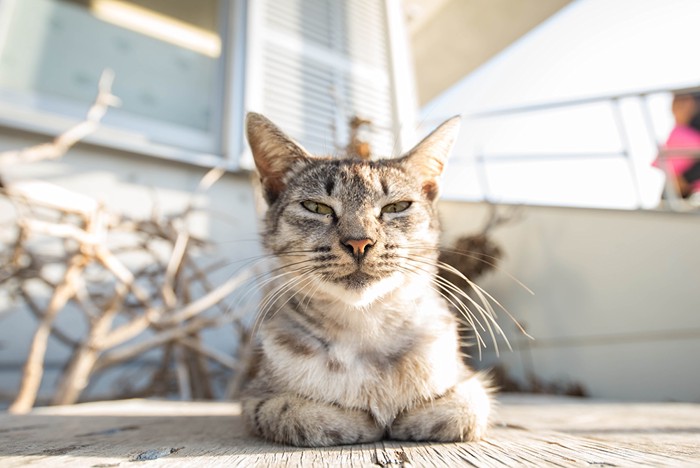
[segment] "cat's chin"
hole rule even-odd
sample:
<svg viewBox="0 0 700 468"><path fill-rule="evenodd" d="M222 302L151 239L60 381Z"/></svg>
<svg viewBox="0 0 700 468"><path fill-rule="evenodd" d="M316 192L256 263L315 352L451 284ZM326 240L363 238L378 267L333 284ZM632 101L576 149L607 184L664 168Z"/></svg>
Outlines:
<svg viewBox="0 0 700 468"><path fill-rule="evenodd" d="M384 297L392 292L402 285L403 279L402 275L396 274L380 279L359 271L330 282L325 280L322 287L325 294L334 298L350 306L357 307L365 307Z"/></svg>

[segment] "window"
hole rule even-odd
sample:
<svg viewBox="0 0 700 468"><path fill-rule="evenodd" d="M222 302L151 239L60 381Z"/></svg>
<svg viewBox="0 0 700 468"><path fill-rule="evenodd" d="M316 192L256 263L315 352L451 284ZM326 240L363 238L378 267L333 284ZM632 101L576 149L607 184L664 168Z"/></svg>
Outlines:
<svg viewBox="0 0 700 468"><path fill-rule="evenodd" d="M3 21L0 42L0 97L7 106L34 110L38 113L80 119L94 98L100 74L106 68L113 69L116 77L113 92L122 99L122 106L109 112L103 121L105 125L135 140L153 144L174 146L195 152L216 154L220 152L222 41L218 22L223 8L218 0L203 0L196 2L181 0L6 0L1 3Z"/></svg>
<svg viewBox="0 0 700 468"><path fill-rule="evenodd" d="M99 131L89 137L89 142L206 165L215 165L228 156L232 167L252 168L250 157L246 154L242 131L244 111L263 112L313 152L334 153L349 142L348 122L353 115L372 121L368 138L376 154L388 155L399 151L416 116L408 61L400 51L408 47L400 26L401 13L398 3L367 0L344 2L332 0L65 0L0 0L0 124L53 135L82 119L93 100L101 71L107 67L115 71L113 93L122 99L124 105L108 112Z"/></svg>

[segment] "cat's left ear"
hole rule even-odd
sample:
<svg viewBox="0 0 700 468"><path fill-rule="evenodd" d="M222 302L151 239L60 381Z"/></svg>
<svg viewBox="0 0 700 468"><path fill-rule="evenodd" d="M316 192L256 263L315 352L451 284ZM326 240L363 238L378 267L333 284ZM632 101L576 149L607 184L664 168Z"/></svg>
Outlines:
<svg viewBox="0 0 700 468"><path fill-rule="evenodd" d="M442 173L447 159L458 136L461 120L460 116L455 116L443 123L400 159L401 164L420 177L423 184L423 192L430 201L436 200L439 193L439 178Z"/></svg>
<svg viewBox="0 0 700 468"><path fill-rule="evenodd" d="M271 205L285 188L285 181L288 171L298 162L311 158L304 148L282 132L275 124L261 114L251 112L246 115L246 129L247 137L262 184L266 201Z"/></svg>

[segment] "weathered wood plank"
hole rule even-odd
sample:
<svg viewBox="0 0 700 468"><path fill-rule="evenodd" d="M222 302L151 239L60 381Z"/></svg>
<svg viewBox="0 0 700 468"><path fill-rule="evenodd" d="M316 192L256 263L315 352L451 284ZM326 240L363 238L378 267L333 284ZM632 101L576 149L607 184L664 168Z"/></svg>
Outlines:
<svg viewBox="0 0 700 468"><path fill-rule="evenodd" d="M504 406L499 418L504 424L521 425L533 431L547 430L561 432L630 448L641 448L655 453L700 460L700 405L689 403L626 403L585 399L545 396L503 395L500 399Z"/></svg>
<svg viewBox="0 0 700 468"><path fill-rule="evenodd" d="M0 466L60 466L112 467L146 463L150 466L196 467L217 466L320 466L382 467L455 466L664 466L700 464L700 404L622 404L565 398L513 396L504 396L495 426L486 441L475 444L440 444L385 441L374 444L334 447L323 449L303 449L267 443L246 434L240 416L240 406L235 403L172 402L139 400L92 403L73 406L41 408L25 416L0 414Z"/></svg>

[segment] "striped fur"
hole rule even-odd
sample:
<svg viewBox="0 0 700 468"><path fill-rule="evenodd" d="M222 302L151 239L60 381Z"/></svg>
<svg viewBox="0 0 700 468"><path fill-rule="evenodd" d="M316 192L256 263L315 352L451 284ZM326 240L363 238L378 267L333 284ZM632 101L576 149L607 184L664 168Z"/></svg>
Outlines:
<svg viewBox="0 0 700 468"><path fill-rule="evenodd" d="M247 132L268 205L263 242L278 263L267 285L269 291L260 309L258 358L243 400L244 415L251 432L273 441L302 446L320 446L377 441L385 437L403 440L479 440L487 428L491 402L482 378L463 364L458 347L457 323L435 284L439 228L436 210L438 180L458 130L458 120L450 119L400 159L372 161L314 158L260 114L248 114Z"/></svg>

